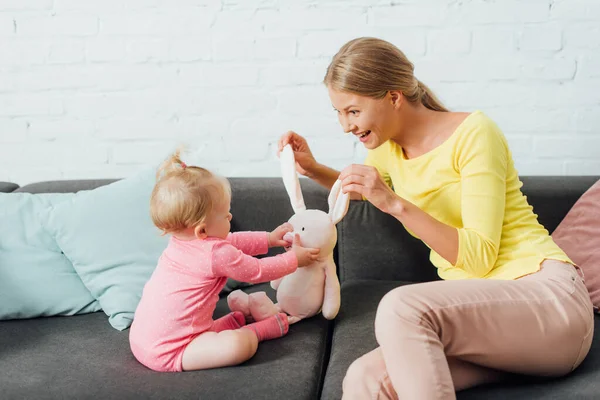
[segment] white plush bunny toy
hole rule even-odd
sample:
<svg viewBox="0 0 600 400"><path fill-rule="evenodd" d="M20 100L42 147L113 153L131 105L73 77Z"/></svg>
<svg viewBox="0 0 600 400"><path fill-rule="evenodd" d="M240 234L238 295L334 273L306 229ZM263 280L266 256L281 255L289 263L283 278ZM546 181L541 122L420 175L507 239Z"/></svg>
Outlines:
<svg viewBox="0 0 600 400"><path fill-rule="evenodd" d="M246 316L251 315L256 321L282 311L288 314L290 323L313 316L321 311L324 317L330 320L336 318L340 305L340 286L333 257L333 251L337 241L337 232L335 226L347 212L349 204L349 195L341 192L341 181L336 181L331 190L328 199L329 213L314 209L306 210L295 165L295 159L291 147L286 145L280 155L282 178L295 213L289 220L294 232L286 234L285 239L291 243L295 234L299 234L301 246L320 249L319 259L310 265L298 269L293 273L270 283L277 292L277 304L273 304L264 292L255 293L248 295L240 290L233 291L228 297L228 303L231 311L242 311Z"/></svg>

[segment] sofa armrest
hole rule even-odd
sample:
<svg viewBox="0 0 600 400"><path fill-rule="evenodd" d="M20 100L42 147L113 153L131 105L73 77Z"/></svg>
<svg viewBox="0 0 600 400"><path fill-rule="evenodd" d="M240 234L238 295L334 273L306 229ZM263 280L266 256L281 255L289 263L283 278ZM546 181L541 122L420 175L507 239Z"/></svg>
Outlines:
<svg viewBox="0 0 600 400"><path fill-rule="evenodd" d="M429 249L423 242L409 234L400 222L388 214L382 212L367 201L351 201L348 213L337 225L338 233L338 242L337 246L339 275L340 281L344 281L360 279L391 280L413 282L424 282L438 279L437 270L429 260Z"/></svg>
<svg viewBox="0 0 600 400"><path fill-rule="evenodd" d="M9 182L0 182L0 192L3 193L8 193L12 192L18 188L19 188L19 185Z"/></svg>

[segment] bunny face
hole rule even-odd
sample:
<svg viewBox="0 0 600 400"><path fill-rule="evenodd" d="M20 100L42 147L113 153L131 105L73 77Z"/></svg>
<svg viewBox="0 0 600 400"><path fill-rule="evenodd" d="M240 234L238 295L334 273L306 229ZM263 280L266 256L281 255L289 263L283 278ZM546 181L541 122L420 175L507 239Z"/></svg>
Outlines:
<svg viewBox="0 0 600 400"><path fill-rule="evenodd" d="M332 253L337 240L337 232L328 214L320 210L305 210L297 213L290 218L289 222L294 228L293 234L298 234L300 237L301 246L313 248L320 248L322 256Z"/></svg>

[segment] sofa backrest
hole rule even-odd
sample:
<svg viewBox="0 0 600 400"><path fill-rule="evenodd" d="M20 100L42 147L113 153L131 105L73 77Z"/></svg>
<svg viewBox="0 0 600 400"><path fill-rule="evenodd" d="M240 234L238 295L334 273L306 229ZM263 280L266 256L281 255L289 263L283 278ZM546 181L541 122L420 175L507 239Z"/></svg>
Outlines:
<svg viewBox="0 0 600 400"><path fill-rule="evenodd" d="M338 225L338 264L340 281L363 279L393 280L411 282L424 282L438 279L436 268L429 261L429 249L419 240L408 234L404 228L395 218L381 212L367 202L352 201L347 215ZM552 232L581 195L600 178L596 176L561 176L553 177L533 176L521 178L523 185L522 189L538 218L539 222Z"/></svg>
<svg viewBox="0 0 600 400"><path fill-rule="evenodd" d="M233 217L232 222L232 231L259 230L270 231L286 221L292 216L293 212L288 195L280 178L229 178L232 190L232 196L231 209ZM116 181L116 179L101 179L99 180L71 180L39 182L26 185L16 190L16 192L43 193L59 193L76 192L82 190L90 190ZM306 206L312 208L328 211L327 196L329 191L314 182L307 179L300 179L301 185ZM278 254L285 251L281 248L271 249L268 255Z"/></svg>

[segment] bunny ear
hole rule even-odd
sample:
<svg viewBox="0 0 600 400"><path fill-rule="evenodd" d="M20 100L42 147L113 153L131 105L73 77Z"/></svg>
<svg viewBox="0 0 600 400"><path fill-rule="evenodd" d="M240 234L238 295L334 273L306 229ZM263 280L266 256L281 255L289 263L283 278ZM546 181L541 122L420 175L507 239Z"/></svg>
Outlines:
<svg viewBox="0 0 600 400"><path fill-rule="evenodd" d="M335 226L346 214L348 210L350 197L348 193L342 193L342 182L338 179L334 184L331 190L328 198L329 210L329 216Z"/></svg>
<svg viewBox="0 0 600 400"><path fill-rule="evenodd" d="M293 151L289 144L283 147L283 149L280 154L281 170L282 178L287 192L290 198L291 204L295 213L302 210L306 210L306 208L301 190L300 184L296 169Z"/></svg>

